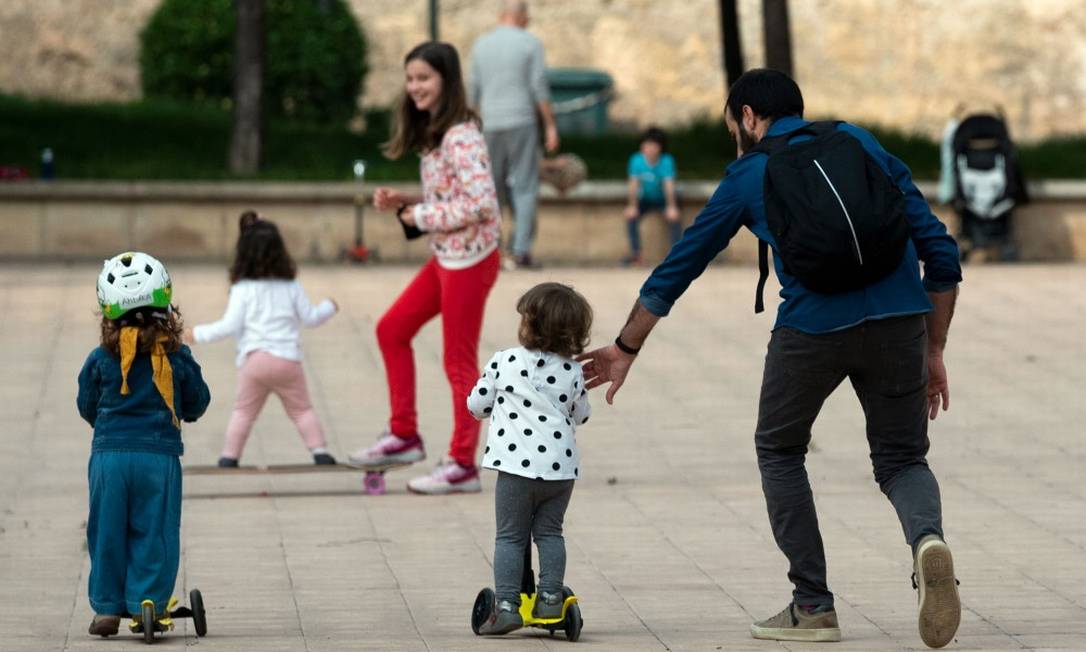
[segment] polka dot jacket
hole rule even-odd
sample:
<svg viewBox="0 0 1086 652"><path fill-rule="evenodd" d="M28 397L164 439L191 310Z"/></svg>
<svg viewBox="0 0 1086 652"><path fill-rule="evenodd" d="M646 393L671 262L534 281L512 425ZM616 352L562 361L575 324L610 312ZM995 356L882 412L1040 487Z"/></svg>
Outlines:
<svg viewBox="0 0 1086 652"><path fill-rule="evenodd" d="M519 347L497 352L485 365L482 375L467 398L468 409L478 419L491 418L483 461L483 467L530 478L549 480L566 480L579 478L579 458L575 440L575 427L587 422L591 412L580 363L558 355Z"/></svg>

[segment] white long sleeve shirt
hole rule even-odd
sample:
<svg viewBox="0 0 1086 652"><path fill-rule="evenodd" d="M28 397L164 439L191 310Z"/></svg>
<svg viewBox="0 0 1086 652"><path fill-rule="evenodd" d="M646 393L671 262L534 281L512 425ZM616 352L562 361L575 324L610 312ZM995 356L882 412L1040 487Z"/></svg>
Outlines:
<svg viewBox="0 0 1086 652"><path fill-rule="evenodd" d="M192 333L196 342L205 343L233 336L237 339L237 367L241 366L250 352L260 350L284 359L301 361L300 326L317 327L336 314L336 305L329 299L313 305L297 280L264 279L260 280L243 279L234 284L230 290L227 308L222 318L216 322L195 326Z"/></svg>
<svg viewBox="0 0 1086 652"><path fill-rule="evenodd" d="M591 413L580 363L556 354L517 347L496 353L487 363L480 378L467 398L468 410L478 419L490 418L486 447L483 458L484 467L525 477L547 480L566 480L579 478L579 458L575 438L576 426L586 423Z"/></svg>

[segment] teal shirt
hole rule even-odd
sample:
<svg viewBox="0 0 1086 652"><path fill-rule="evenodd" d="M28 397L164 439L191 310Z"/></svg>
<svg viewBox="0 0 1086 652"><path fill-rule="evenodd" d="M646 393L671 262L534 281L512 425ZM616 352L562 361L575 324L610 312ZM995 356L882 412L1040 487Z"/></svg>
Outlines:
<svg viewBox="0 0 1086 652"><path fill-rule="evenodd" d="M119 358L99 346L90 353L79 375L77 405L80 414L94 429L92 452L118 451L156 453L179 456L183 454L181 432L173 423L173 417L154 384L150 357L146 354L137 354L128 375L129 394L121 395L122 377ZM176 415L180 421L193 422L203 415L210 401L209 389L203 379L200 367L192 356L189 347L183 345L178 352L167 354L172 369Z"/></svg>
<svg viewBox="0 0 1086 652"><path fill-rule="evenodd" d="M665 204L664 180L669 179L674 180L676 176L674 158L669 154L663 153L655 165L650 165L641 152L636 152L630 157L628 165L628 176L639 180L639 201L648 203L659 204Z"/></svg>

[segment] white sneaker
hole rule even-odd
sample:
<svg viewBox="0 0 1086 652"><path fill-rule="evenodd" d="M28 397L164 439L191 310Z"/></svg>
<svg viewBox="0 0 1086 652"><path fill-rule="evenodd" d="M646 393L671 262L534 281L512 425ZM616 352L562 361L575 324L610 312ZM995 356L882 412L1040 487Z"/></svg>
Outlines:
<svg viewBox="0 0 1086 652"><path fill-rule="evenodd" d="M915 585L918 590L919 606L918 624L920 636L926 645L933 648L941 648L952 641L960 623L961 608L951 553L946 543L937 535L928 535L922 539L917 548L915 560Z"/></svg>
<svg viewBox="0 0 1086 652"><path fill-rule="evenodd" d="M351 464L363 468L414 463L425 459L425 452L422 439L417 435L409 439L403 439L386 431L379 435L377 443L371 447L357 449L347 457Z"/></svg>
<svg viewBox="0 0 1086 652"><path fill-rule="evenodd" d="M412 479L407 486L409 490L416 493L436 495L456 493L474 493L482 491L478 468L474 466L467 468L460 466L457 462L442 460L430 474Z"/></svg>

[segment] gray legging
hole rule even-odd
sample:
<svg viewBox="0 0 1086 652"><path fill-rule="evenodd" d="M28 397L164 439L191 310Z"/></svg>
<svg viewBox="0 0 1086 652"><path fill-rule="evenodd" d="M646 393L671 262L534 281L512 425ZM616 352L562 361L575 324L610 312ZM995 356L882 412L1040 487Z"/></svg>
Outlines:
<svg viewBox="0 0 1086 652"><path fill-rule="evenodd" d="M525 549L529 542L529 533L536 543L539 557L539 573L538 588L539 592L560 593L562 589L566 562L566 555L562 528L564 516L573 490L574 480L552 481L527 478L499 471L495 492L496 534L494 561L495 591L498 601L507 600L519 606L521 581L524 569Z"/></svg>

